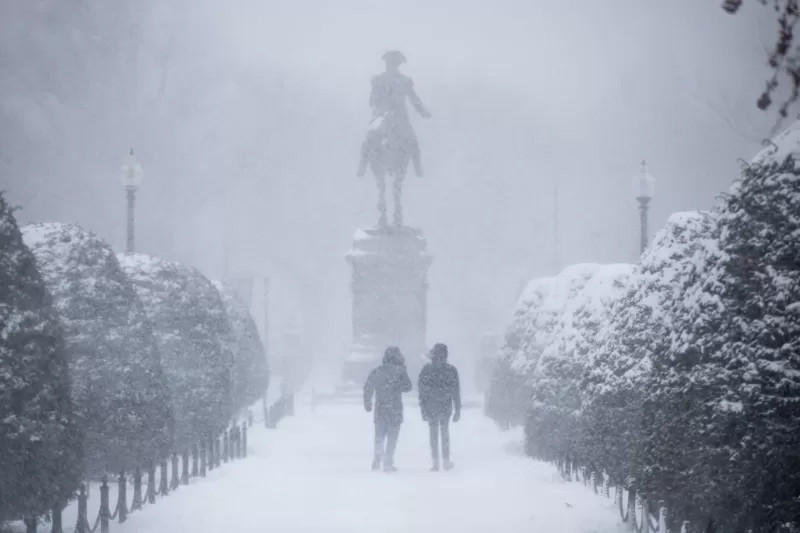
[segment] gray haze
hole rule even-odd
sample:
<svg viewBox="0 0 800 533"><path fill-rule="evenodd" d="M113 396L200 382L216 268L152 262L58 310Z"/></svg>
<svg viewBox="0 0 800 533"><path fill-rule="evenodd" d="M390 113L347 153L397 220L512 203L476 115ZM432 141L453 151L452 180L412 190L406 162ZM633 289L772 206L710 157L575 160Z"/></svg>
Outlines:
<svg viewBox="0 0 800 533"><path fill-rule="evenodd" d="M403 49L410 62L403 67L434 116L429 121L414 120L427 176L419 180L410 173L406 187L407 225L424 228L432 254L429 341L448 340L455 354L475 348L480 332L503 327L523 281L576 261L629 262L637 260L638 218L630 182L644 156L658 181L651 220L654 232L673 211L709 207L738 175L737 157L750 158L773 123L753 107L766 78L765 47L774 38L769 10L747 5L736 18L725 14L714 0L613 0L484 2L457 0L434 2L203 0L91 2L0 0L0 182L23 222L53 220L78 223L123 249L125 214L118 169L128 148L135 147L146 172L139 195L137 250L198 266L212 278L264 273L273 279L272 332L274 340L295 322L307 333L317 358L341 357L350 340L349 271L343 258L356 228L375 224L375 187L371 177L355 178L359 147L368 121L369 79L383 69L380 56L387 47ZM553 235L553 183L561 188L556 254Z"/></svg>

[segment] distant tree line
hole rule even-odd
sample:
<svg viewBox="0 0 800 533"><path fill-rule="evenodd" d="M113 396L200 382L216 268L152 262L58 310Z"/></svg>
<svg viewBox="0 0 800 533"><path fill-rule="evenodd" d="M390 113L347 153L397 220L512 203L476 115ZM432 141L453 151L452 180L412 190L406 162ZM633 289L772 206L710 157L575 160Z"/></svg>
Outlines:
<svg viewBox="0 0 800 533"><path fill-rule="evenodd" d="M200 440L218 436L241 410L256 401L268 386L267 356L247 307L228 287L210 281L194 268L142 255L116 256L105 241L75 225L50 223L18 227L11 207L0 193L0 451L0 522L44 515L73 498L81 480L134 469L188 450Z"/></svg>
<svg viewBox="0 0 800 533"><path fill-rule="evenodd" d="M800 261L800 161L794 151L800 136L795 128L744 168L742 177L713 211L674 214L635 267L577 265L553 278L531 281L507 330L505 346L498 355L487 401L487 413L504 426L524 424L527 454L543 460L571 460L608 475L617 486L629 486L649 501L665 501L671 521L686 520L705 531L800 531Z"/></svg>

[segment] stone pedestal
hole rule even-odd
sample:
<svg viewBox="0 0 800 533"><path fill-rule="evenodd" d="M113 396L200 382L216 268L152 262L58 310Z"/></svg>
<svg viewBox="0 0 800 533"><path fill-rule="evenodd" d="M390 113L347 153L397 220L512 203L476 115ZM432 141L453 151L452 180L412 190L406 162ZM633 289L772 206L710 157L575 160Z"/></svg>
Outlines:
<svg viewBox="0 0 800 533"><path fill-rule="evenodd" d="M409 228L383 230L373 229L358 230L354 236L353 249L345 256L352 267L352 306L353 350L345 362L344 381L362 385L369 371L380 363L385 349L392 345L398 346L405 355L410 375L414 381L426 355L427 293L427 272L433 258L426 252L426 241L421 231Z"/></svg>

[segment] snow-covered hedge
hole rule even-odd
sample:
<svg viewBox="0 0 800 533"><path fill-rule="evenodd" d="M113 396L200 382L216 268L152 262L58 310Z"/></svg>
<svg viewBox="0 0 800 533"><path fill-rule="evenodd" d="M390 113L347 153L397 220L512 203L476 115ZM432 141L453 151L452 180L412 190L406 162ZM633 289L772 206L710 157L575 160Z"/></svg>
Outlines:
<svg viewBox="0 0 800 533"><path fill-rule="evenodd" d="M589 287L592 277L576 268L570 282L564 274L547 283L546 296L535 306L523 302L509 329L506 348L498 362L498 372L508 372L530 391L526 437L528 452L541 458L569 458L610 476L615 483L627 483L649 501L666 501L672 529L687 518L697 530L747 531L799 530L800 502L800 396L800 122L778 138L745 169L741 178L715 209L706 213L684 213L673 216L651 245L631 275L619 271L618 284L598 303ZM584 314L578 301L594 301ZM571 282L576 296L568 296Z"/></svg>
<svg viewBox="0 0 800 533"><path fill-rule="evenodd" d="M642 257L633 274L626 290L613 304L604 333L595 346L581 384L582 402L580 450L575 450L587 464L601 465L616 483L635 474L634 459L638 459L642 422L642 405L655 354L667 354L677 306L683 305L685 292L702 274L716 243L714 233L714 218L708 213L688 212L673 215Z"/></svg>
<svg viewBox="0 0 800 533"><path fill-rule="evenodd" d="M132 281L152 325L157 346L160 352L175 416L175 439L177 447L184 449L196 443L199 439L215 435L226 427L233 412L231 393L231 370L233 363L231 327L219 293L210 281L194 268L141 254L119 255L121 266Z"/></svg>
<svg viewBox="0 0 800 533"><path fill-rule="evenodd" d="M530 281L524 289L511 322L506 330L504 342L495 362L486 397L486 414L504 427L523 424L531 395L527 380L538 359L544 342L537 327L538 311L554 286L557 278L541 278Z"/></svg>
<svg viewBox="0 0 800 533"><path fill-rule="evenodd" d="M269 382L269 373L266 354L258 333L257 327L246 304L235 292L232 288L223 283L215 281L214 284L220 295L232 328L233 338L232 350L234 359L231 375L232 379L232 396L235 409L243 409L264 396Z"/></svg>
<svg viewBox="0 0 800 533"><path fill-rule="evenodd" d="M526 450L531 456L552 460L560 458L564 452L571 454L579 439L579 415L581 404L581 380L593 352L602 336L604 326L608 323L612 305L626 289L633 267L625 264L613 265L582 264L567 268L558 277L538 313L537 335L545 339L528 381L531 391L531 400L528 407L526 425Z"/></svg>
<svg viewBox="0 0 800 533"><path fill-rule="evenodd" d="M7 520L40 515L71 498L80 481L81 440L70 395L70 383L62 332L33 255L23 244L22 237L10 207L0 193L0 525Z"/></svg>
<svg viewBox="0 0 800 533"><path fill-rule="evenodd" d="M64 329L74 399L77 406L85 445L85 466L90 473L116 472L145 464L168 454L172 444L172 418L164 375L149 323L133 288L108 244L92 233L70 224L49 223L29 225L22 229L24 241L33 252Z"/></svg>

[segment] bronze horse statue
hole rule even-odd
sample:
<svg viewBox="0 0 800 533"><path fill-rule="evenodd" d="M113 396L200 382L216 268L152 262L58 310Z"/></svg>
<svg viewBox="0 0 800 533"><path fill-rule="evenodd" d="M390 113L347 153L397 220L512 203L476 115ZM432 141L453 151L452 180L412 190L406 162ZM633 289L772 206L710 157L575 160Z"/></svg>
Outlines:
<svg viewBox="0 0 800 533"><path fill-rule="evenodd" d="M413 162L416 174L422 176L419 147L404 103L407 97L422 118L429 118L430 114L424 106L414 90L412 79L399 72L399 65L406 61L404 55L397 51L389 51L382 57L386 62L386 72L372 78L372 91L370 97L370 104L373 110L373 119L362 147L360 164L357 174L363 177L367 164L373 172L378 188L379 228L384 229L388 226L386 198L386 180L388 175L394 180L392 189L394 208L392 220L393 225L398 228L403 227L402 187L407 171L409 162Z"/></svg>

